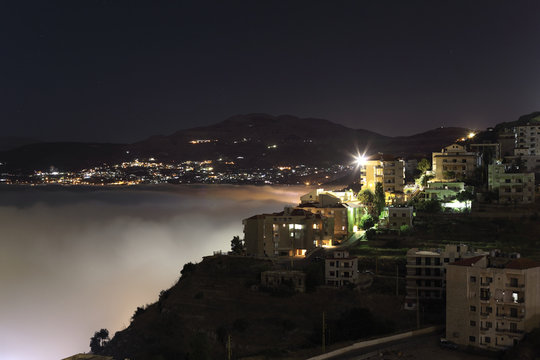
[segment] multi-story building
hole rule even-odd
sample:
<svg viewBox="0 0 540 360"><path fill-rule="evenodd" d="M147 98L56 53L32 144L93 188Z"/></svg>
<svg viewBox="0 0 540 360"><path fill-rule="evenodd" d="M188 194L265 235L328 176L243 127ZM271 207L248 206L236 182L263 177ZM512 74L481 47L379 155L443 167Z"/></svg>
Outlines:
<svg viewBox="0 0 540 360"><path fill-rule="evenodd" d="M356 201L356 197L353 191L343 191L341 192L329 191L322 189L315 189L300 197L301 203L302 204L318 203L322 207L329 206L352 201Z"/></svg>
<svg viewBox="0 0 540 360"><path fill-rule="evenodd" d="M532 121L524 125L514 127L515 143L515 155L533 155L540 154L540 118L539 121Z"/></svg>
<svg viewBox="0 0 540 360"><path fill-rule="evenodd" d="M446 283L447 290L446 313L446 338L459 345L476 347L493 350L499 350L513 346L528 332L540 325L540 263L528 259L518 258L513 259L487 256L483 255L457 261L447 266Z"/></svg>
<svg viewBox="0 0 540 360"><path fill-rule="evenodd" d="M407 253L406 257L407 261L406 288L407 293L405 301L405 309L414 309L418 301L435 300L443 300L445 291L445 269L448 264L460 259L475 256L475 253L470 252L467 245L446 245L444 249L433 249L423 250L416 248L410 249Z"/></svg>
<svg viewBox="0 0 540 360"><path fill-rule="evenodd" d="M517 203L522 204L534 202L535 196L535 173L524 173L506 172L506 168L504 164L493 164L488 166L488 189L494 191L498 192L499 198L499 203Z"/></svg>
<svg viewBox="0 0 540 360"><path fill-rule="evenodd" d="M478 164L478 158L477 153L467 151L464 146L457 144L453 144L442 149L441 152L434 152L432 155L432 170L436 181L463 179L473 177L475 169Z"/></svg>
<svg viewBox="0 0 540 360"><path fill-rule="evenodd" d="M386 225L389 229L398 230L405 225L412 227L413 223L413 207L396 207L392 206L387 208L388 214L388 218L386 219L387 223Z"/></svg>
<svg viewBox="0 0 540 360"><path fill-rule="evenodd" d="M294 209L287 206L282 212L267 214L255 215L249 218L243 220L244 230L244 239L247 255L265 257L290 256L304 256L306 252L320 246L328 245L332 245L333 231L334 227L333 218L329 218L301 209Z"/></svg>
<svg viewBox="0 0 540 360"><path fill-rule="evenodd" d="M332 257L325 259L325 283L330 286L341 287L350 284L354 284L359 280L358 261L357 257L353 257L349 256L349 252L341 250L332 252Z"/></svg>
<svg viewBox="0 0 540 360"><path fill-rule="evenodd" d="M404 189L405 180L405 164L403 159L391 155L378 153L380 154L372 156L362 165L361 172L361 179L362 189L368 189L374 192L375 190L376 183L379 182L383 184L383 188L388 198L393 194L402 194Z"/></svg>
<svg viewBox="0 0 540 360"><path fill-rule="evenodd" d="M296 208L309 211L315 214L319 214L324 217L328 218L333 219L334 227L333 233L334 237L333 240L339 242L344 240L348 238L349 233L348 218L348 208L344 205L340 203L332 205L321 206L319 203L311 203L307 204L301 204Z"/></svg>

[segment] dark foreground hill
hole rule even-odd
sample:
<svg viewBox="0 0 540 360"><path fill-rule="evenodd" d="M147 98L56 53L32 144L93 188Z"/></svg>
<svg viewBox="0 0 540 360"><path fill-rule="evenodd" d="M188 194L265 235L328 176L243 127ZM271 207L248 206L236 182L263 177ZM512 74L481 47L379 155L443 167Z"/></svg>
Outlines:
<svg viewBox="0 0 540 360"><path fill-rule="evenodd" d="M350 163L357 152L375 153L380 152L391 153L398 156L415 157L427 156L433 151L437 151L465 135L469 130L462 128L440 128L416 135L403 137L389 137L361 129L353 129L321 119L301 118L288 115L274 116L262 114L248 114L235 116L214 125L183 130L168 136L153 136L145 140L132 144L44 143L28 145L0 153L0 162L5 164L3 170L18 172L48 169L54 167L63 170L76 170L105 163L110 164L125 160L143 159L152 157L165 162L179 162L187 160L214 160L219 158L234 161L242 168L267 167L279 165L294 165L301 164L319 166Z"/></svg>
<svg viewBox="0 0 540 360"><path fill-rule="evenodd" d="M325 312L329 331L328 343L380 334L411 326L414 316L400 312L400 301L395 296L350 290L320 289L302 294L293 294L286 289L276 292L257 290L261 272L274 267L270 261L232 256L215 256L206 258L197 265L189 264L184 267L182 276L178 283L169 290L162 291L158 302L137 310L129 327L117 333L102 352L118 359L226 359L226 344L230 335L233 359L257 355L260 359L269 358L290 357L292 351L312 348L316 352L321 340L321 327L322 313ZM308 288L312 287L323 276L323 262L314 262L306 267Z"/></svg>

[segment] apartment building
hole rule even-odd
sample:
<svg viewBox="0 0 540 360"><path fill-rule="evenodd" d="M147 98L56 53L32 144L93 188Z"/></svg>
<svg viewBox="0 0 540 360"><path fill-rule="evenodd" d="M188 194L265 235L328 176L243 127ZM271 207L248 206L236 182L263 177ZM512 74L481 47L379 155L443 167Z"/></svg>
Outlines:
<svg viewBox="0 0 540 360"><path fill-rule="evenodd" d="M513 346L528 332L535 328L540 326L540 263L532 260L521 258L503 258L483 255L460 260L448 265L446 277L447 296L446 311L446 339L460 345L477 347L492 350L500 350Z"/></svg>
<svg viewBox="0 0 540 360"><path fill-rule="evenodd" d="M376 183L379 182L383 184L383 188L387 196L394 194L402 194L404 189L405 181L405 164L403 159L391 155L378 153L380 154L370 157L361 168L361 179L362 189L368 189L374 192L375 190Z"/></svg>
<svg viewBox="0 0 540 360"><path fill-rule="evenodd" d="M331 286L340 287L357 283L359 278L358 265L358 261L357 257L351 257L348 251L334 251L331 257L325 260L325 284Z"/></svg>
<svg viewBox="0 0 540 360"><path fill-rule="evenodd" d="M540 122L529 122L528 124L514 127L513 131L515 136L515 155L535 155L540 154Z"/></svg>
<svg viewBox="0 0 540 360"><path fill-rule="evenodd" d="M406 279L406 288L407 294L405 300L405 309L412 309L416 308L417 302L421 302L431 300L439 301L444 299L445 289L445 274L447 265L460 259L475 256L475 253L470 252L467 245L459 244L461 245L447 245L442 249L426 249L426 250L415 248L408 250L406 257L407 261L406 266L407 270Z"/></svg>
<svg viewBox="0 0 540 360"><path fill-rule="evenodd" d="M497 164L488 165L488 188L489 190L498 192L499 198L499 203L520 204L533 203L535 199L535 173L522 173L508 172L504 164Z"/></svg>
<svg viewBox="0 0 540 360"><path fill-rule="evenodd" d="M324 207L338 204L357 200L354 191L345 191L341 192L329 191L322 189L315 189L300 197L301 204L317 203L322 207Z"/></svg>
<svg viewBox="0 0 540 360"><path fill-rule="evenodd" d="M348 218L348 208L344 205L340 203L332 205L327 205L323 207L320 203L309 203L307 204L301 204L295 208L305 210L322 216L333 220L334 226L333 234L334 236L333 241L342 241L347 239L349 233Z"/></svg>
<svg viewBox="0 0 540 360"><path fill-rule="evenodd" d="M292 256L304 256L306 252L320 246L332 244L334 224L333 219L302 209L294 209L290 207L286 207L284 211L276 213L255 215L249 218L243 220L244 230L244 239L247 255L265 257Z"/></svg>
<svg viewBox="0 0 540 360"><path fill-rule="evenodd" d="M473 177L475 169L478 165L478 158L477 153L467 151L464 146L457 144L453 144L442 149L441 152L434 152L432 155L432 170L436 181L449 180L458 180Z"/></svg>

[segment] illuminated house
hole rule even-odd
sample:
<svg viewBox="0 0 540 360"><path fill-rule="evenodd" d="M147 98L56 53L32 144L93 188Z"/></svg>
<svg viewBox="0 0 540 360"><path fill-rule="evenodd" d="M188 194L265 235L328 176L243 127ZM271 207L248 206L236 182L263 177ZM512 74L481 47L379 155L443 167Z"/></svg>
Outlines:
<svg viewBox="0 0 540 360"><path fill-rule="evenodd" d="M467 245L446 245L444 249L430 249L424 250L416 248L408 250L406 257L407 261L406 288L407 294L405 300L405 309L415 309L418 301L435 300L439 301L444 299L445 285L445 269L448 264L460 259L472 257L479 254L470 252Z"/></svg>
<svg viewBox="0 0 540 360"><path fill-rule="evenodd" d="M304 256L306 252L324 245L331 245L332 243L334 225L333 218L329 218L301 209L295 209L287 207L281 212L277 213L256 215L243 220L244 230L244 238L246 249L246 254L252 256L268 257L289 256Z"/></svg>
<svg viewBox="0 0 540 360"><path fill-rule="evenodd" d="M540 263L529 259L517 258L511 259L484 255L457 261L447 266L446 283L447 291L446 314L446 338L459 345L477 347L492 350L500 350L513 346L523 338L524 334L539 326L540 322Z"/></svg>
<svg viewBox="0 0 540 360"><path fill-rule="evenodd" d="M306 210L315 214L319 214L325 217L333 219L334 225L334 240L341 241L345 240L348 236L357 231L361 216L364 214L363 207L356 199L355 195L352 191L342 192L337 192L325 191L321 189L316 189L305 195L301 196L301 203L297 208Z"/></svg>
<svg viewBox="0 0 540 360"><path fill-rule="evenodd" d="M462 179L470 178L474 176L474 171L478 164L478 158L477 153L467 151L464 146L457 144L453 144L444 148L443 148L441 152L434 152L432 155L432 170L436 181Z"/></svg>
<svg viewBox="0 0 540 360"><path fill-rule="evenodd" d="M527 124L520 126L516 126L513 130L515 138L515 155L540 155L540 116L530 120Z"/></svg>
<svg viewBox="0 0 540 360"><path fill-rule="evenodd" d="M424 196L423 197L424 200L432 200L449 201L455 199L458 193L465 190L465 182L428 182L427 187L423 191Z"/></svg>
<svg viewBox="0 0 540 360"><path fill-rule="evenodd" d="M405 182L405 164L403 159L391 155L378 153L378 155L372 156L362 164L361 173L361 179L362 189L368 189L375 193L376 182L380 182L383 184L383 188L388 197L392 197L394 195L403 194Z"/></svg>
<svg viewBox="0 0 540 360"><path fill-rule="evenodd" d="M340 287L357 283L359 278L358 265L358 261L357 257L350 257L348 251L334 251L331 258L325 259L325 284L331 286Z"/></svg>
<svg viewBox="0 0 540 360"><path fill-rule="evenodd" d="M498 192L499 198L499 203L517 203L522 204L529 203L533 203L535 198L535 173L506 173L504 164L493 164L488 166L488 189L494 191Z"/></svg>

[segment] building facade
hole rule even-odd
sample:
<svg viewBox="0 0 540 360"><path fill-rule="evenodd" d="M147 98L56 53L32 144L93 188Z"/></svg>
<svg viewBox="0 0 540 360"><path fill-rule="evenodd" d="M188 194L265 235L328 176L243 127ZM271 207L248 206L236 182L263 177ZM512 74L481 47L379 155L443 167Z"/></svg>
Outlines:
<svg viewBox="0 0 540 360"><path fill-rule="evenodd" d="M506 168L504 164L493 164L488 166L488 189L497 192L499 197L499 203L506 204L522 204L533 203L535 199L535 173L524 173L506 172Z"/></svg>
<svg viewBox="0 0 540 360"><path fill-rule="evenodd" d="M247 256L271 257L286 256L304 256L306 252L318 247L326 245L332 245L333 233L334 226L333 219L301 209L295 209L287 207L281 212L277 213L256 215L243 220L244 230L244 240Z"/></svg>
<svg viewBox="0 0 540 360"><path fill-rule="evenodd" d="M325 283L329 286L340 287L357 283L359 278L358 263L357 257L350 257L348 251L334 251L332 257L325 259Z"/></svg>
<svg viewBox="0 0 540 360"><path fill-rule="evenodd" d="M434 152L432 155L432 170L435 176L435 181L454 180L459 180L473 177L476 168L478 164L478 158L477 153L467 151L464 146L457 144L453 144L442 149L441 152Z"/></svg>
<svg viewBox="0 0 540 360"><path fill-rule="evenodd" d="M361 179L362 189L368 189L374 192L375 190L376 183L379 182L383 184L383 188L387 196L394 194L403 194L405 182L405 164L403 159L387 154L380 154L373 156L362 165L361 174Z"/></svg>
<svg viewBox="0 0 540 360"><path fill-rule="evenodd" d="M423 191L423 195L422 199L427 200L452 201L456 198L457 194L465 190L465 182L448 182L443 181L441 182L428 182L427 187Z"/></svg>
<svg viewBox="0 0 540 360"><path fill-rule="evenodd" d="M407 253L406 257L407 261L406 266L407 270L406 279L406 288L407 294L405 300L405 309L412 309L416 308L417 303L429 300L434 300L439 301L444 299L445 289L445 280L446 266L451 263L457 260L474 256L475 254L469 251L468 246L462 244L460 245L446 245L444 249L433 249L423 250L416 248L410 249Z"/></svg>
<svg viewBox="0 0 540 360"><path fill-rule="evenodd" d="M387 208L388 214L387 223L386 225L389 229L398 230L405 225L411 227L413 226L413 221L414 207L396 207L392 206Z"/></svg>
<svg viewBox="0 0 540 360"><path fill-rule="evenodd" d="M528 332L540 325L540 263L527 259L504 259L487 256L478 256L472 258L461 260L447 266L446 339L460 345L477 347L492 350L500 350L513 346Z"/></svg>
<svg viewBox="0 0 540 360"><path fill-rule="evenodd" d="M261 273L261 286L266 287L272 289L278 289L282 286L287 286L296 292L305 292L305 273L301 271L289 270L274 270L270 271L265 271Z"/></svg>

